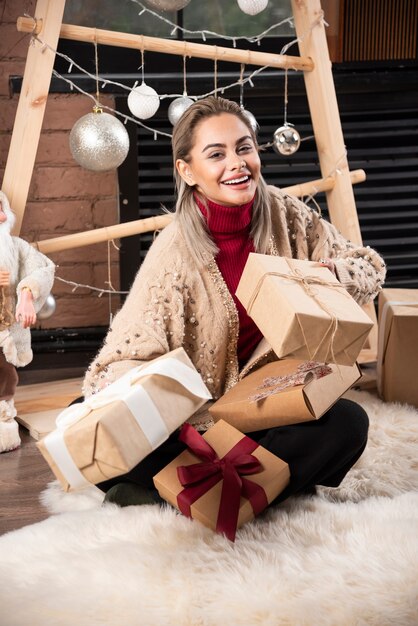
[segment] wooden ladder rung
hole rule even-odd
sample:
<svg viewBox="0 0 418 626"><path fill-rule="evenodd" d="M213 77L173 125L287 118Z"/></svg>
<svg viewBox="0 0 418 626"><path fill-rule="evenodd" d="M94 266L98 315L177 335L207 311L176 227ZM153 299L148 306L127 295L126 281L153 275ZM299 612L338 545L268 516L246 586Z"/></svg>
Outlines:
<svg viewBox="0 0 418 626"><path fill-rule="evenodd" d="M312 71L314 67L312 59L308 57L300 57L217 46L212 45L167 39L74 25L61 24L60 38L77 41L88 42L133 49L150 51L172 55L202 58L224 61L234 62L247 65L266 66L277 68L307 71ZM42 25L30 17L19 17L17 21L17 29L21 32L40 34Z"/></svg>

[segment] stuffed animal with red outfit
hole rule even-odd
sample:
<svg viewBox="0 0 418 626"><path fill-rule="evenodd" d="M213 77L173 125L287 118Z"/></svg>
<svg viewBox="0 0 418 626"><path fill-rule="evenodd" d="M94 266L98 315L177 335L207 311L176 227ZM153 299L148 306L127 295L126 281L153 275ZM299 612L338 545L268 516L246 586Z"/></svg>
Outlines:
<svg viewBox="0 0 418 626"><path fill-rule="evenodd" d="M32 359L30 328L36 321L37 315L49 294L53 285L55 266L49 259L21 238L10 235L16 219L5 194L0 190L0 453L16 449L20 444L20 440L15 408L13 399L18 381L17 367L22 367L28 364Z"/></svg>

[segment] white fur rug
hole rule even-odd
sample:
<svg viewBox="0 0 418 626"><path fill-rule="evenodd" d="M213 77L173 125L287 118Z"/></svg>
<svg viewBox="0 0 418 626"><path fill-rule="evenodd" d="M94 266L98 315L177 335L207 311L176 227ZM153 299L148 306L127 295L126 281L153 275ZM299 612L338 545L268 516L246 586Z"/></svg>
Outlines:
<svg viewBox="0 0 418 626"><path fill-rule="evenodd" d="M7 626L218 626L225 624L232 626L418 626L418 411L410 407L385 404L366 392L350 392L348 396L362 404L368 412L371 422L369 443L361 459L337 490L321 488L318 496L292 499L270 510L238 531L235 544L177 513L173 509L154 506L119 508L114 505L101 506L102 495L94 488L79 494L64 494L55 483L42 496L50 512L59 513L44 521L7 534L0 538L0 625Z"/></svg>

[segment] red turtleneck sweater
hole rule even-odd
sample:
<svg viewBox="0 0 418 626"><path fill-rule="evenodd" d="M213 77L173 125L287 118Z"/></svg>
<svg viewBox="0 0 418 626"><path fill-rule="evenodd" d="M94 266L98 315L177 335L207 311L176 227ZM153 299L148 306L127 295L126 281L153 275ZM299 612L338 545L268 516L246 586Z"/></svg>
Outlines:
<svg viewBox="0 0 418 626"><path fill-rule="evenodd" d="M240 367L246 362L263 336L253 321L247 314L244 307L237 298L235 293L250 251L254 253L254 246L250 235L252 210L254 199L248 203L243 205L230 207L216 204L210 200L206 200L209 208L209 217L206 209L195 193L195 200L205 218L212 237L219 250L216 259L219 269L232 296L238 311L239 323L239 334L237 352Z"/></svg>

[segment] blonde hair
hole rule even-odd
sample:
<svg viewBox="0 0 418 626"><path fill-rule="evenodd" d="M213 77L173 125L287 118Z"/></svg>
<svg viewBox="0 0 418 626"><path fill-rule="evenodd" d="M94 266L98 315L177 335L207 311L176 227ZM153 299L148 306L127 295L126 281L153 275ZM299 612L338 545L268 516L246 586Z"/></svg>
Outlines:
<svg viewBox="0 0 418 626"><path fill-rule="evenodd" d="M237 103L226 99L211 96L194 103L183 114L173 129L172 148L174 164L180 159L190 163L190 153L194 144L196 129L199 124L206 119L226 113L234 115L247 126L256 147L258 147L257 137L247 118ZM194 196L194 187L190 186L184 181L175 167L174 174L177 193L177 198L175 210L175 218L179 224L187 244L198 265L205 265L217 254L218 250L208 231L205 219L197 208ZM256 252L267 253L271 237L271 210L267 185L262 176L260 175L252 213L251 234Z"/></svg>

